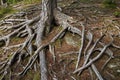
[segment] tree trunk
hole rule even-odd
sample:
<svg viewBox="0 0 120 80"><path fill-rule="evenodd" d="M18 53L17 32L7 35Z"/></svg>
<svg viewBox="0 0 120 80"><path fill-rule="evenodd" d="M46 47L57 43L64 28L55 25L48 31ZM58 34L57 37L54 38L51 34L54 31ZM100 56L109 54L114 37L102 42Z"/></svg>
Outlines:
<svg viewBox="0 0 120 80"><path fill-rule="evenodd" d="M58 1L54 0L42 0L42 7L41 18L38 24L37 30L37 34L36 41L37 47L40 47L42 40L42 38L50 32L53 26L53 24L52 24L54 20L54 10L57 6L57 3L56 2ZM43 50L39 52L40 66L41 76L41 80L48 80L47 75L47 69L45 57L45 50Z"/></svg>
<svg viewBox="0 0 120 80"><path fill-rule="evenodd" d="M0 3L1 6L3 7L7 7L7 1L5 0L1 0Z"/></svg>
<svg viewBox="0 0 120 80"><path fill-rule="evenodd" d="M3 5L3 3L4 5L3 0L1 0L0 6L1 5Z"/></svg>
<svg viewBox="0 0 120 80"><path fill-rule="evenodd" d="M46 14L47 17L49 18L46 20L46 27L45 28L47 28L45 29L45 35L47 35L51 30L53 26L53 22L54 22L54 10L57 7L57 0L42 0L42 4L44 4L44 5L42 5L42 10L44 12L44 14ZM46 10L46 11L45 10ZM45 12L44 11L45 11Z"/></svg>

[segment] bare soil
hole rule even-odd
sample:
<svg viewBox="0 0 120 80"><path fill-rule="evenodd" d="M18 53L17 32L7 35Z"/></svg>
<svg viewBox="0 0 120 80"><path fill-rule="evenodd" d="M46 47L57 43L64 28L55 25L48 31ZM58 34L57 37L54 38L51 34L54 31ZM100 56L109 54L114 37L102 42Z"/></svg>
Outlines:
<svg viewBox="0 0 120 80"><path fill-rule="evenodd" d="M101 33L105 33L105 31L107 31L106 34L110 34L110 33L114 35L114 39L115 39L114 43L119 46L120 44L120 21L120 17L115 17L115 15L113 13L116 11L120 11L120 7L119 5L117 9L112 9L104 8L100 2L100 0L91 0L91 2L78 2L74 0L67 0L67 4L66 1L66 0L63 1L58 3L62 9L63 13L64 13L72 17L76 20L77 20L73 25L81 29L81 27L77 22L79 22L80 21L85 23L85 26L86 30L90 30L94 35L94 37L95 41L98 37L99 38ZM80 45L78 46L76 46L68 44L67 43L65 40L65 38L62 39L55 42L57 43L53 44L55 45L55 50L56 60L54 63L52 56L49 51L46 53L47 59L47 64L49 71L50 80L54 80L53 79L51 76L51 75L56 74L56 75L58 78L58 80L74 80L68 76L72 76L76 78L76 80L92 80L91 77L91 76L88 70L85 70L82 75L78 76L76 75L72 75L72 71L73 72L75 68L76 60L77 56L75 52L79 50ZM119 80L120 78L120 50L116 49L112 49L114 54L115 58L110 61L105 67L104 70L101 70L101 69L108 57L107 55L102 56L100 60L98 60L95 64L105 80ZM28 14L28 18L30 19L40 14L40 10L42 10L38 7L40 6L38 3L37 5L33 5L22 11L26 11ZM38 75L39 73L38 71L34 72L32 69L34 68L31 68L25 77L21 78L18 79L23 80L39 80L40 75ZM44 38L43 43L43 44L46 43L54 37L60 30L60 28L55 27L52 32L48 35L49 37ZM4 55L1 47L0 49L0 61L2 61L11 55L8 52L5 54ZM17 44L22 42L25 38L20 38L17 40L16 41L17 37L16 39L12 39L11 44ZM102 41L106 43L107 43L110 41L110 37L108 36ZM18 65L18 70L13 70L13 72L20 71L21 71L20 65L19 67ZM94 73L92 73L93 79L94 80L96 79L96 77ZM20 64L23 65L27 63L27 61L24 61ZM67 54L67 52L72 52L73 50L73 53L71 54ZM69 33L71 36L71 34L75 35L73 33ZM82 55L82 60L84 61L83 57ZM78 39L77 36L76 39ZM94 54L93 56L95 56ZM81 64L83 63L79 63ZM82 65L78 65L80 66ZM38 66L37 68L39 68ZM63 74L64 72L64 76ZM32 10L34 11L31 11ZM13 77L14 79L14 76Z"/></svg>

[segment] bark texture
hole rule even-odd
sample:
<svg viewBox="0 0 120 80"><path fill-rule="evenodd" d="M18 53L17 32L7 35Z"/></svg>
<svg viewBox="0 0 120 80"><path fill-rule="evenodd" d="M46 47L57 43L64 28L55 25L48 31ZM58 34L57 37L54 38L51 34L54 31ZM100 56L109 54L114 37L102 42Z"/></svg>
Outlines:
<svg viewBox="0 0 120 80"><path fill-rule="evenodd" d="M41 44L42 40L42 38L48 34L51 30L53 26L53 24L52 24L54 20L54 10L56 6L57 2L56 4L56 0L42 0L42 9L41 18L38 24L37 30L37 34L36 43L38 48ZM45 56L45 50L43 50L39 52L40 63L40 67L41 71L40 69L41 73L41 80L48 80L47 77L47 70Z"/></svg>
<svg viewBox="0 0 120 80"><path fill-rule="evenodd" d="M40 6L41 13L37 17L30 19L26 16L25 15L23 19L19 18L27 13L19 13L8 18L6 18L0 22L0 30L3 31L9 32L7 31L11 32L4 35L0 35L0 43L4 43L0 45L1 46L4 53L3 55L8 54L6 53L10 50L12 51L8 53L12 55L9 56L2 61L0 63L0 80L17 80L18 78L15 79L16 75L18 77L26 77L25 75L31 76L27 74L26 74L30 68L31 70L29 71L34 71L39 73L40 80L78 80L79 76L80 75L88 68L91 76L92 77L94 72L96 76L99 80L104 80L103 76L99 71L95 63L95 62L101 58L104 53L110 58L105 62L105 63L102 68L103 69L107 64L110 60L114 58L113 52L111 48L112 47L113 48L120 49L120 47L113 43L114 40L113 35L109 34L109 38L110 38L108 42L109 43L104 43L104 39L108 34L104 33L103 33L99 35L101 36L96 39L94 39L95 34L93 32L92 34L92 29L88 30L86 27L85 23L78 21L56 9L57 7L57 0L42 0L42 9ZM80 45L77 50L72 50L72 45L69 49L70 44L69 46L66 42L62 44L61 44L61 40L60 40L60 44L61 46L58 48L56 43L58 39L60 39L62 39L66 37L67 32L76 36L76 35L80 37L76 39L80 39ZM14 37L17 38L21 38L20 40L23 39L24 37L24 41L19 42L21 43L16 43L18 40L13 40L16 44L12 44L11 41ZM53 27L56 22L60 25L52 30ZM64 51L65 50L57 50L61 48L63 48L62 49L66 47L67 45L68 50ZM33 75L31 80L37 80L32 78L36 77L36 73L35 76ZM76 22L79 26L80 27L75 26ZM17 14L17 18L14 19L14 18ZM70 57L65 56L65 55L69 55ZM46 61L46 56L47 58L48 61ZM16 69L21 69L19 70ZM85 77L86 79L86 74ZM19 79L22 80L24 79Z"/></svg>

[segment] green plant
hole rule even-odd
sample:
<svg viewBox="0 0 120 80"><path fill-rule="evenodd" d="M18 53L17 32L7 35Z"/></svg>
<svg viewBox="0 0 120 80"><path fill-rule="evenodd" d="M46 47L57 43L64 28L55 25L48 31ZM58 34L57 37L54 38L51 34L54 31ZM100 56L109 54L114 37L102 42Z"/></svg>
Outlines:
<svg viewBox="0 0 120 80"><path fill-rule="evenodd" d="M6 14L11 12L12 10L13 9L9 7L3 8L4 7L0 8L0 18L1 18Z"/></svg>
<svg viewBox="0 0 120 80"><path fill-rule="evenodd" d="M29 4L39 2L42 0L23 0L24 3Z"/></svg>
<svg viewBox="0 0 120 80"><path fill-rule="evenodd" d="M88 3L92 1L93 0L77 0L84 3Z"/></svg>
<svg viewBox="0 0 120 80"><path fill-rule="evenodd" d="M34 75L33 80L39 80L40 79L40 75L41 74L37 73L35 74Z"/></svg>
<svg viewBox="0 0 120 80"><path fill-rule="evenodd" d="M115 0L104 0L103 2L103 6L107 8L116 8L117 5L116 4Z"/></svg>
<svg viewBox="0 0 120 80"><path fill-rule="evenodd" d="M120 12L118 11L116 11L113 13L115 17L120 17Z"/></svg>
<svg viewBox="0 0 120 80"><path fill-rule="evenodd" d="M7 3L12 4L14 4L20 1L23 1L21 0L7 0Z"/></svg>

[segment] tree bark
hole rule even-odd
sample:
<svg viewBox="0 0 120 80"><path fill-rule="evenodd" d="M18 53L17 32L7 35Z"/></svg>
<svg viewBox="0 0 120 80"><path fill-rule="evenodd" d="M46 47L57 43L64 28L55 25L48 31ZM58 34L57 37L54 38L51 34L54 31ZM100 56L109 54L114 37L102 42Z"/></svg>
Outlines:
<svg viewBox="0 0 120 80"><path fill-rule="evenodd" d="M48 34L51 30L53 26L54 16L54 10L57 6L57 3L56 2L58 1L54 0L42 0L42 7L41 18L38 24L37 31L36 43L38 48L42 43L40 42L42 42L42 38ZM39 56L40 66L41 76L41 80L48 80L47 73L47 69L45 57L45 50L43 50L39 52Z"/></svg>
<svg viewBox="0 0 120 80"><path fill-rule="evenodd" d="M5 4L3 2L3 0L1 0L0 5L1 5Z"/></svg>
<svg viewBox="0 0 120 80"><path fill-rule="evenodd" d="M7 4L7 0L1 0L0 3L1 6L3 7L7 7L8 5Z"/></svg>
<svg viewBox="0 0 120 80"><path fill-rule="evenodd" d="M41 7L44 7L41 9L46 10L46 14L48 18L46 22L46 26L45 29L46 27L45 35L47 35L52 29L54 25L53 24L55 20L54 17L54 11L57 6L57 0L43 0L42 3L43 4L45 4Z"/></svg>

